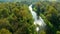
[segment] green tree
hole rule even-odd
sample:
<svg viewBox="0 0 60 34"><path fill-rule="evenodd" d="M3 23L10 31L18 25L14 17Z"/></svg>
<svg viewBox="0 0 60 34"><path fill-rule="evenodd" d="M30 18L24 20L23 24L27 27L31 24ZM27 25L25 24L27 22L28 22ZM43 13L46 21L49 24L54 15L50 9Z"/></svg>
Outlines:
<svg viewBox="0 0 60 34"><path fill-rule="evenodd" d="M0 34L13 34L8 30L3 28L0 30Z"/></svg>

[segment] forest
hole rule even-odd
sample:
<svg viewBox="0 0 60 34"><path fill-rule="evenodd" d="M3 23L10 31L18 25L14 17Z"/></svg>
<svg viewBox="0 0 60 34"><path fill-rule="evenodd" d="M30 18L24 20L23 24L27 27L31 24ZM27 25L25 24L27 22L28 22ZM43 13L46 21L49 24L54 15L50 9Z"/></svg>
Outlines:
<svg viewBox="0 0 60 34"><path fill-rule="evenodd" d="M0 5L0 34L60 34L60 2L53 2L55 1L51 2L47 1L44 1L40 2L42 1L36 2L34 3L25 1L21 2L2 2L1 0ZM29 9L29 5L32 4L33 4L32 7L33 9L36 13L39 19L39 16L42 17L42 18L46 24L46 27L40 31L38 32L34 29L38 26L40 25L35 26L37 25L34 25L34 20L32 15Z"/></svg>

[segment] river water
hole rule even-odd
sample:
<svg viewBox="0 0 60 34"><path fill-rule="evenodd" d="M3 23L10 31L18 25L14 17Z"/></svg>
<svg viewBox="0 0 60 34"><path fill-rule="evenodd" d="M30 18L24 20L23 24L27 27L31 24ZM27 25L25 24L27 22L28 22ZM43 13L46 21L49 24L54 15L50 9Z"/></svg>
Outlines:
<svg viewBox="0 0 60 34"><path fill-rule="evenodd" d="M33 11L33 9L32 9L32 4L29 6L29 9L34 19L34 23L35 25L39 25L39 27L36 27L36 30L39 31L40 30L40 28L42 28L45 27L46 25L42 18L39 16L39 19L37 19L37 15L35 11ZM40 27L40 28L39 27Z"/></svg>

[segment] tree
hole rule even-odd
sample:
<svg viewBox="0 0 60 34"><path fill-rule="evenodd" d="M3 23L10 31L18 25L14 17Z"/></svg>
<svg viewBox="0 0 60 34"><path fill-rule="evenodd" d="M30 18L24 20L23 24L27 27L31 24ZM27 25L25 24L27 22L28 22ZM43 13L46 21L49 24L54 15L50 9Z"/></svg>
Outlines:
<svg viewBox="0 0 60 34"><path fill-rule="evenodd" d="M45 19L46 22L49 23L49 24L47 24L47 29L48 29L47 34L51 33L50 34L56 34L57 29L58 31L60 31L60 27L59 26L60 26L60 20L59 20L59 17L58 17L60 13L60 10L59 9L60 7L59 7L60 3L57 2L57 3L56 2L40 2L40 4L39 4L41 7L39 8L39 7L35 8L37 6L37 4L35 4L34 9L35 9L35 11L38 11L38 9L37 8L41 9L41 12L44 15L43 17L45 16L47 18ZM50 27L53 25L53 28ZM52 24L52 25L49 25L49 24ZM49 22L46 21L48 20ZM48 19L46 20L46 19ZM38 12L37 12L38 13ZM39 14L40 14L40 13ZM50 23L49 22L50 22Z"/></svg>
<svg viewBox="0 0 60 34"><path fill-rule="evenodd" d="M9 32L9 30L3 28L0 30L0 34L11 34L13 33Z"/></svg>
<svg viewBox="0 0 60 34"><path fill-rule="evenodd" d="M34 29L35 27L33 23L34 21L32 17L32 15L29 10L28 7L28 5L27 4L19 3L1 3L0 6L0 29L4 30L7 29L8 30L13 34L34 34L35 30ZM3 31L2 31L3 33L5 32ZM4 28L6 29L2 29L3 28ZM2 6L3 6L3 7L2 8ZM7 33L7 32L6 31L6 33Z"/></svg>

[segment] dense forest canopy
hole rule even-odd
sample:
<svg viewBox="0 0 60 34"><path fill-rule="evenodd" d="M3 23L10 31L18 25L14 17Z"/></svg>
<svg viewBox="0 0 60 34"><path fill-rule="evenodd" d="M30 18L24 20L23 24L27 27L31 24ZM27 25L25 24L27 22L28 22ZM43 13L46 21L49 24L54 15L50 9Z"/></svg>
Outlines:
<svg viewBox="0 0 60 34"><path fill-rule="evenodd" d="M60 4L59 0L54 1L50 2L46 0L41 2L40 0L0 0L0 34L38 34L36 30L35 31L36 25L34 25L34 20L32 15L30 11L29 12L29 8L28 8L30 4L33 4L33 8L32 6L33 10L37 13L37 16L41 16L45 23L46 23L46 27L45 30L43 30L39 31L39 34L60 34ZM19 1L19 2L18 3L18 1ZM39 2L38 3L38 1L39 1ZM35 3L34 4L34 2L35 2Z"/></svg>
<svg viewBox="0 0 60 34"><path fill-rule="evenodd" d="M24 4L16 3L0 3L0 33L3 34L29 34L34 33L34 30L33 27L34 29L33 25L34 27L33 21L34 21L30 12L28 8L28 5Z"/></svg>
<svg viewBox="0 0 60 34"><path fill-rule="evenodd" d="M60 31L60 9L59 11L60 7L60 3L59 2L55 3L57 2L37 2L37 3L33 5L33 9L37 14L37 15L42 17L44 20L45 22L46 20L45 24L46 23L48 28L47 32L49 32L46 34L50 34L49 33L52 34L56 34L57 31ZM49 22L50 22L50 23L49 24ZM52 27L52 28L51 29L51 27Z"/></svg>

